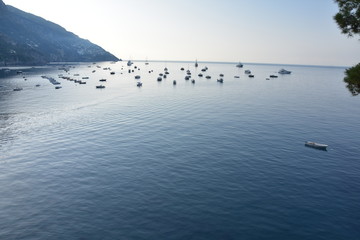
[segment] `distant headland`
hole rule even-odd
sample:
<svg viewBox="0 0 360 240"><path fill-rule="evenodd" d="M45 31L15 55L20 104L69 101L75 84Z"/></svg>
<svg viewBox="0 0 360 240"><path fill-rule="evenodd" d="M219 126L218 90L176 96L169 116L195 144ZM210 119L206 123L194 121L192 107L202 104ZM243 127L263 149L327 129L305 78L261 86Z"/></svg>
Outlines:
<svg viewBox="0 0 360 240"><path fill-rule="evenodd" d="M23 65L41 65L53 62L83 62L106 61L117 61L121 60L99 46L92 43L88 40L83 39L56 24L34 15L5 4L2 0L0 0L0 66Z"/></svg>

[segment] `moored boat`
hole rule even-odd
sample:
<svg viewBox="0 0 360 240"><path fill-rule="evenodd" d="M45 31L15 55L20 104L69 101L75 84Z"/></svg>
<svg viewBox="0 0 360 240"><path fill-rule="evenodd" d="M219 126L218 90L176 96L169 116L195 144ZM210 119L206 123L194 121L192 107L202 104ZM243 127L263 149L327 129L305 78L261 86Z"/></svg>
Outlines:
<svg viewBox="0 0 360 240"><path fill-rule="evenodd" d="M281 74L291 74L291 71L289 71L284 69L280 69L278 73Z"/></svg>
<svg viewBox="0 0 360 240"><path fill-rule="evenodd" d="M316 142L306 141L305 144L305 146L315 148L315 149L326 150L328 146L329 145L317 143Z"/></svg>

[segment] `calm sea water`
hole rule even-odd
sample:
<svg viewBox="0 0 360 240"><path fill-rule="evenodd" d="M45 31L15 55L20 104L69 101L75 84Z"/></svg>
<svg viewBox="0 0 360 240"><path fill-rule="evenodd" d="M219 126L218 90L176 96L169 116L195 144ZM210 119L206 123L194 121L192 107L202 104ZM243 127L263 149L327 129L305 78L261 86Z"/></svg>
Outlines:
<svg viewBox="0 0 360 240"><path fill-rule="evenodd" d="M343 82L345 68L245 64L240 70L234 64L200 63L196 70L193 63L167 62L135 63L134 73L129 73L125 62L72 65L68 73L55 66L23 69L23 74L2 73L0 87L0 239L278 239L360 239L360 124L360 98L351 96ZM328 144L328 151L320 151L303 146L307 140ZM81 85L59 78L59 74L77 79L88 76L87 84ZM292 75L281 75L277 78L266 80L270 74L275 74L282 67L292 71ZM40 75L52 77L61 83L62 89L55 90L54 86ZM170 74L161 83L156 80L166 66ZM187 69L191 70L195 83L183 80ZM212 75L211 79L197 77L205 65L210 69L203 76ZM95 89L101 78L106 78L105 89ZM143 87L136 87L135 75L140 75ZM243 72L249 68L255 76L252 80ZM225 75L223 84L216 81L221 73ZM22 91L12 91L16 87L23 87ZM176 79L177 86L171 82Z"/></svg>

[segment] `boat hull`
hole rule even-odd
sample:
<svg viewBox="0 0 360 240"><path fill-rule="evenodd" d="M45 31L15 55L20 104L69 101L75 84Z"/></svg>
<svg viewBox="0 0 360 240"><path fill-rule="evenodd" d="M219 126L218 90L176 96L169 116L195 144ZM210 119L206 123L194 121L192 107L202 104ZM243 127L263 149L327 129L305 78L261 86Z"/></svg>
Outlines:
<svg viewBox="0 0 360 240"><path fill-rule="evenodd" d="M316 143L315 142L311 142L307 141L309 142L305 142L305 146L308 147L314 148L320 150L324 150L326 151L328 146L329 145Z"/></svg>

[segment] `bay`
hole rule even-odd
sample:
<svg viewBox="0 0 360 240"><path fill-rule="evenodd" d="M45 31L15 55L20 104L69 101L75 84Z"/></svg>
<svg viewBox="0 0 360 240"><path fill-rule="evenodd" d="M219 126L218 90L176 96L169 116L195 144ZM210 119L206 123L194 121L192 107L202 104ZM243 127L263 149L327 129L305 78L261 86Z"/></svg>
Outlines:
<svg viewBox="0 0 360 240"><path fill-rule="evenodd" d="M137 60L131 68L123 62L66 64L67 73L57 65L22 69L22 74L16 74L17 69L4 73L0 79L0 239L355 239L360 235L358 218L360 193L360 171L359 156L360 134L358 120L360 114L359 99L348 92L343 81L345 68L313 66L244 64L244 68L236 68L235 64L200 62L197 69L192 62L152 62L148 65ZM328 152L305 147L304 142L308 140L328 144ZM54 78L61 83L62 89L56 89L43 75ZM60 78L58 74L87 82L82 85ZM159 83L156 78L168 68L168 77ZM186 70L190 70L195 84L185 80ZM280 67L292 71L290 75L276 74ZM135 75L140 75L143 87L136 87ZM244 72L245 68L251 70L255 77L250 79ZM202 78L198 76L204 66L209 67ZM216 82L220 74L224 74L224 83ZM98 84L106 85L106 89L95 89ZM267 80L272 73L279 77ZM12 91L20 86L23 91ZM108 79L101 84L99 79Z"/></svg>

